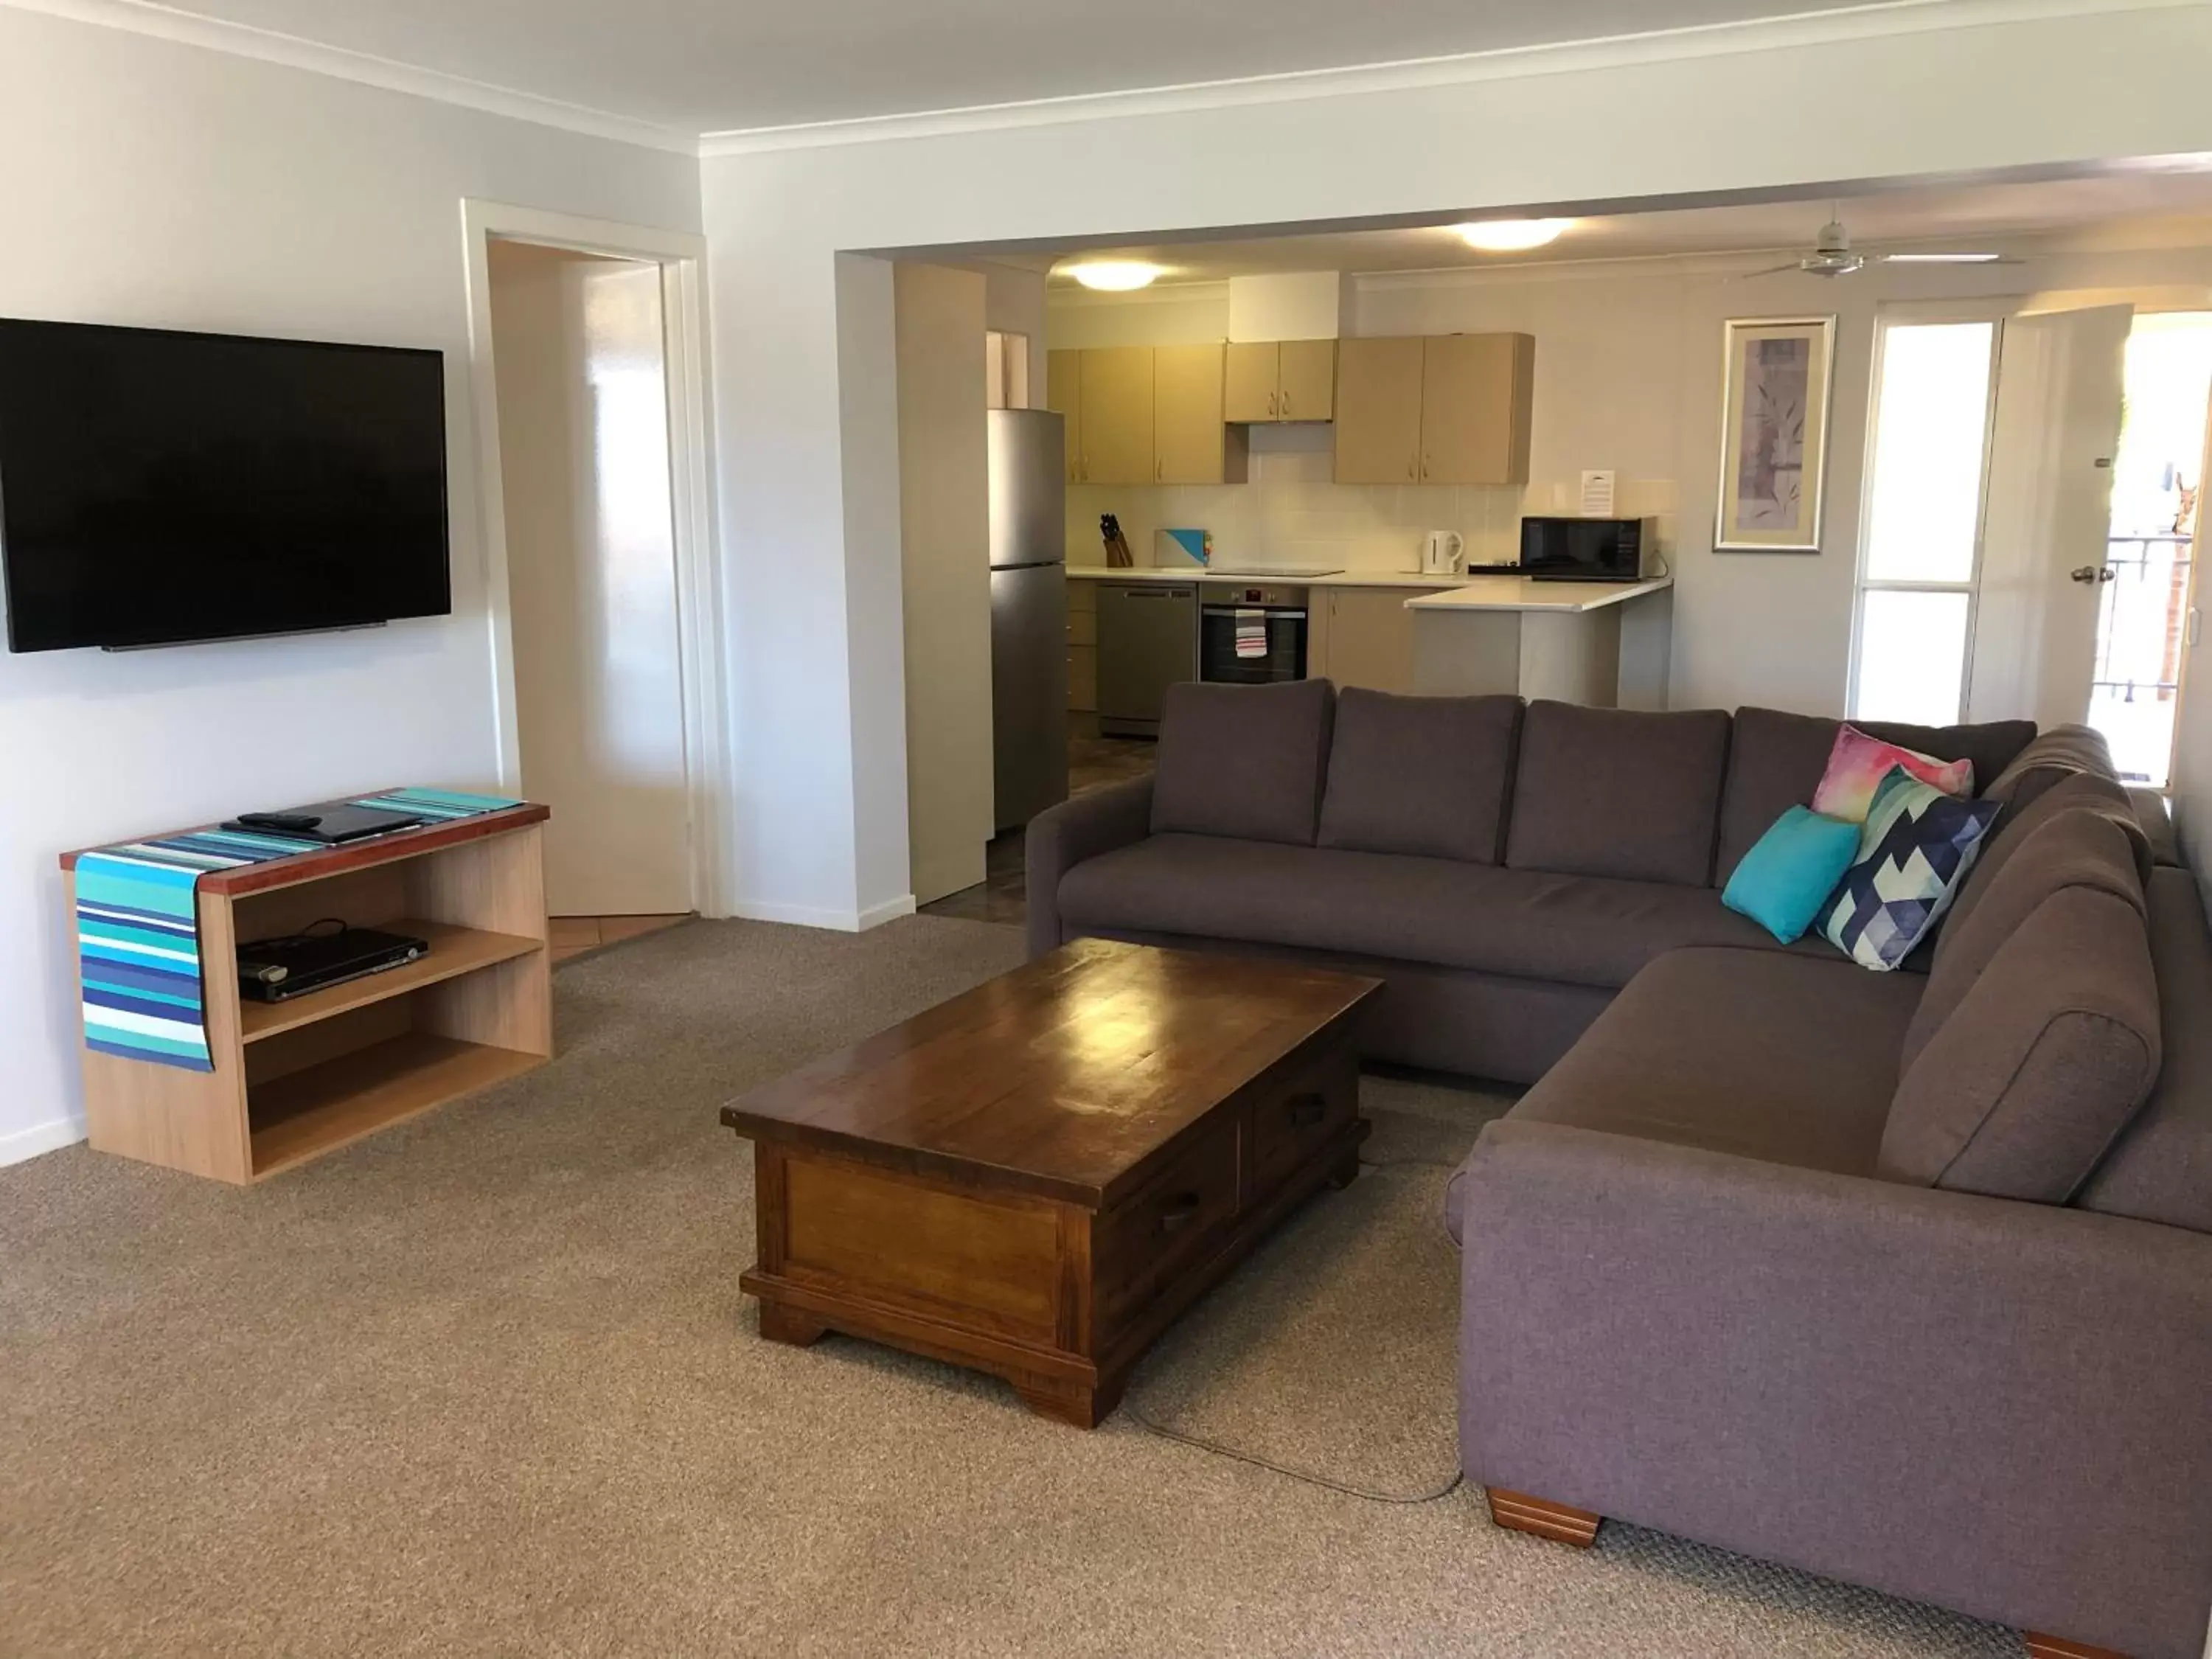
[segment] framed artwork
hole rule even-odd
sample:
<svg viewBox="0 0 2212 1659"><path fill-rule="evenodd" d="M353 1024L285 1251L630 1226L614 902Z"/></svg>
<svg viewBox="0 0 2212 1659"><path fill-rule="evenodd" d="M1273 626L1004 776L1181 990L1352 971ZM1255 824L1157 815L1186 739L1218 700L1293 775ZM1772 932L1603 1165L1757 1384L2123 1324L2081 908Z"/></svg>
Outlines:
<svg viewBox="0 0 2212 1659"><path fill-rule="evenodd" d="M1724 374L1721 461L1714 546L1719 551L1818 552L1835 318L1828 317L1730 319L1724 324Z"/></svg>

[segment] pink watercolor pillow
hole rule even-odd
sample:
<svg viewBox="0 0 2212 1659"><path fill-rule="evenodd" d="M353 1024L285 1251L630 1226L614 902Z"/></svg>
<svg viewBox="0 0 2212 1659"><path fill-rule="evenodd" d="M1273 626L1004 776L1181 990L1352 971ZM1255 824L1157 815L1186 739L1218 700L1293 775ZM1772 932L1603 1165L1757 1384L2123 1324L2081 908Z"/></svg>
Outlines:
<svg viewBox="0 0 2212 1659"><path fill-rule="evenodd" d="M1866 821L1877 787L1891 769L1901 767L1912 776L1948 795L1963 798L1971 794L1974 781L1972 761L1947 762L1882 741L1846 723L1841 727L1810 806L1814 812L1861 824Z"/></svg>

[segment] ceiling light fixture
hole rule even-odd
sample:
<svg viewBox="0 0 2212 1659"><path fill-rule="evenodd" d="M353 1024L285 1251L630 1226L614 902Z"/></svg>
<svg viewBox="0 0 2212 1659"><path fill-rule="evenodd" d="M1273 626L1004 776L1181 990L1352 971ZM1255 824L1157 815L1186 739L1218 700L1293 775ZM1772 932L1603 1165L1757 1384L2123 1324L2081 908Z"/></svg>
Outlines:
<svg viewBox="0 0 2212 1659"><path fill-rule="evenodd" d="M1067 273L1085 288L1100 291L1120 292L1141 289L1148 286L1164 272L1163 267L1143 261L1121 260L1103 260L1068 267Z"/></svg>
<svg viewBox="0 0 2212 1659"><path fill-rule="evenodd" d="M1471 248L1487 252L1526 252L1548 245L1574 224L1573 220L1563 218L1504 219L1458 224L1452 228Z"/></svg>

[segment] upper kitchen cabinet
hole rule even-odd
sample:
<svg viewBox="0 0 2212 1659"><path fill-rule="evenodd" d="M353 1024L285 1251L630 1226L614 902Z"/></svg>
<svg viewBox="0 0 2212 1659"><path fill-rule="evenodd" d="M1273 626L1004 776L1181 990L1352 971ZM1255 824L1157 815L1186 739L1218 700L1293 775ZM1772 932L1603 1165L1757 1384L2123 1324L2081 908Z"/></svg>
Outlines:
<svg viewBox="0 0 2212 1659"><path fill-rule="evenodd" d="M1421 482L1453 484L1517 484L1528 482L1534 340L1528 335L1500 333L1433 337L1424 341L1421 411Z"/></svg>
<svg viewBox="0 0 2212 1659"><path fill-rule="evenodd" d="M1062 416L1066 483L1082 483L1082 429L1081 415L1082 351L1072 349L1057 349L1048 352L1047 409Z"/></svg>
<svg viewBox="0 0 2212 1659"><path fill-rule="evenodd" d="M1152 351L1152 481L1164 483L1216 483L1243 481L1246 474L1244 431L1224 425L1224 347L1218 343L1158 347Z"/></svg>
<svg viewBox="0 0 2212 1659"><path fill-rule="evenodd" d="M1154 385L1155 350L1148 346L1086 349L1081 353L1079 394L1078 483L1120 484L1156 482Z"/></svg>
<svg viewBox="0 0 2212 1659"><path fill-rule="evenodd" d="M1233 343L1226 347L1225 420L1237 423L1264 423L1295 421L1324 421L1333 419L1337 342L1327 339Z"/></svg>
<svg viewBox="0 0 2212 1659"><path fill-rule="evenodd" d="M1347 338L1339 342L1335 397L1334 480L1340 483L1412 483L1419 481L1423 394L1424 341L1419 337Z"/></svg>
<svg viewBox="0 0 2212 1659"><path fill-rule="evenodd" d="M1348 339L1339 343L1334 478L1340 483L1516 484L1527 482L1534 359L1534 337L1519 333Z"/></svg>

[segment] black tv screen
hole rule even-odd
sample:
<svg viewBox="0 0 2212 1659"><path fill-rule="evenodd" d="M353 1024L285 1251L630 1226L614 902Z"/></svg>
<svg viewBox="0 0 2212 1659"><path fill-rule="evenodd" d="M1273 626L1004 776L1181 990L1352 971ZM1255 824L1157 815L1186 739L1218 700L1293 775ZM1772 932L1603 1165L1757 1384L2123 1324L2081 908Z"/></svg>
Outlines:
<svg viewBox="0 0 2212 1659"><path fill-rule="evenodd" d="M9 647L17 653L94 646L119 647L350 627L450 612L442 354L434 350L319 343L109 326L0 319L0 576L4 578Z"/></svg>

